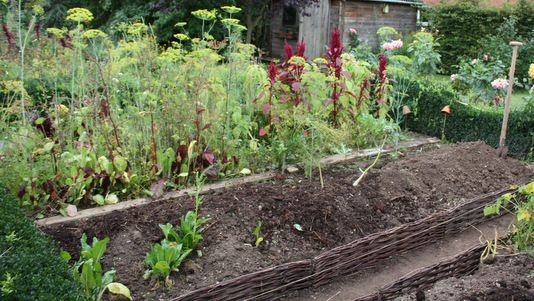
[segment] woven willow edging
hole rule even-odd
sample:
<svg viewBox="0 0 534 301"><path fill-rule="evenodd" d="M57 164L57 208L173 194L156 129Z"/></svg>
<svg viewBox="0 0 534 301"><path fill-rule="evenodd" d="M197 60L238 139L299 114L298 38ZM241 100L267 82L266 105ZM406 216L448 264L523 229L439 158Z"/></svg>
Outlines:
<svg viewBox="0 0 534 301"><path fill-rule="evenodd" d="M434 214L415 222L405 224L387 231L372 234L321 254L312 259L288 263L249 274L195 290L179 297L172 299L173 301L184 300L190 301L197 300L273 300L281 297L288 292L305 288L316 287L330 283L338 277L352 274L358 271L374 266L380 261L407 251L434 243L441 240L448 235L460 232L468 227L492 219L483 216L483 208L488 204L492 203L501 195L512 190L506 189L480 196L454 208Z"/></svg>
<svg viewBox="0 0 534 301"><path fill-rule="evenodd" d="M423 290L431 287L437 281L450 277L459 277L470 273L478 268L480 261L480 256L487 245L480 244L469 249L450 258L433 265L413 271L394 282L386 285L373 294L368 295L354 300L355 301L376 301L389 300L403 294L412 293L414 289Z"/></svg>

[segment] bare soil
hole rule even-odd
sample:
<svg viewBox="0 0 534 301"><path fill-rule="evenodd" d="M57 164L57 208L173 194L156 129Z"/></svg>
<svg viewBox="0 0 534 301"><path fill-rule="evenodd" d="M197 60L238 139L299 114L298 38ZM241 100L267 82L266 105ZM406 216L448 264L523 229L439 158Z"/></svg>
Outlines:
<svg viewBox="0 0 534 301"><path fill-rule="evenodd" d="M471 275L467 275L460 278L449 278L438 282L430 289L419 293L419 299L412 295L394 299L398 301L429 300L438 301L530 301L534 300L534 279L532 275L532 271L534 267L534 256L526 254L519 255L510 255L497 257L497 261L491 264L484 264L476 271ZM421 299L424 294L425 299Z"/></svg>
<svg viewBox="0 0 534 301"><path fill-rule="evenodd" d="M194 257L187 261L180 272L172 275L175 284L171 290L165 290L142 278L144 270L143 261L152 244L163 238L158 224L167 223L177 224L179 220L194 204L191 197L156 203L90 219L42 228L76 259L79 253L79 240L83 232L90 237L110 237L111 241L103 261L104 269L117 269L117 280L130 288L136 300L163 300L183 294L194 289L282 263L313 257L321 252L367 235L419 219L437 211L457 205L469 198L527 181L534 174L522 163L512 159L502 159L496 156L494 149L480 142L444 146L428 152L413 152L398 160L388 159L381 161L364 179L357 188L351 185L359 175L358 169L370 163L359 163L335 167L323 172L325 186L322 190L317 175L311 180L301 174L281 175L273 181L243 185L205 195L201 214L209 218L200 247L203 257ZM252 247L254 239L252 232L258 221L263 221L262 234L265 240L259 248ZM302 225L303 231L296 231L295 224Z"/></svg>

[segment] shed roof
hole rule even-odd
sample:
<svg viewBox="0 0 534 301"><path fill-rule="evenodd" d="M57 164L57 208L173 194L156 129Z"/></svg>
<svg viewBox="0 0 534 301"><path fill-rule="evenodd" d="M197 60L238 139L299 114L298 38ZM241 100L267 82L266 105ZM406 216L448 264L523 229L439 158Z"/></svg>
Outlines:
<svg viewBox="0 0 534 301"><path fill-rule="evenodd" d="M362 0L365 1L370 2L389 3L398 4L417 5L424 5L423 0ZM351 1L356 1L354 0L348 0ZM361 0L360 0L358 1L363 1Z"/></svg>

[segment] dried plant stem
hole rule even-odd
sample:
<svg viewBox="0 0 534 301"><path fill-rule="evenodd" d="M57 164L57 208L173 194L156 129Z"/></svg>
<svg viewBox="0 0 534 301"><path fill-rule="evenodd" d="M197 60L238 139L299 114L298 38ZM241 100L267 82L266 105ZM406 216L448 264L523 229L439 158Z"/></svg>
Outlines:
<svg viewBox="0 0 534 301"><path fill-rule="evenodd" d="M379 152L376 157L372 164L365 169L360 176L353 184L354 187L358 186L361 181L364 177L374 166L378 161L383 151L383 148L387 139L387 136L385 136L381 145Z"/></svg>

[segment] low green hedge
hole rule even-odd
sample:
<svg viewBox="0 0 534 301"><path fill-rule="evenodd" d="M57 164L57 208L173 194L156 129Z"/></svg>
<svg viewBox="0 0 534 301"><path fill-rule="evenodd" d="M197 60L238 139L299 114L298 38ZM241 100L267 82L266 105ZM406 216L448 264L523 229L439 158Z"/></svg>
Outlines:
<svg viewBox="0 0 534 301"><path fill-rule="evenodd" d="M489 145L497 147L499 143L503 114L502 109L484 108L478 108L458 102L455 93L450 89L442 84L421 81L411 83L408 99L412 99L411 105L415 114L409 118L407 126L413 131L441 138L443 125L444 115L440 110L446 105L450 105L452 112L446 119L444 134L446 140L453 142L460 142L482 140ZM534 105L527 105L523 111L514 111L510 113L506 143L509 149L508 155L523 159L532 158L534 147Z"/></svg>
<svg viewBox="0 0 534 301"><path fill-rule="evenodd" d="M0 188L0 300L81 300L78 284L74 279L68 266L59 256L59 250L55 245L36 229L33 224L19 208L14 198L5 192L4 188ZM12 282L7 280L8 274L12 277Z"/></svg>

